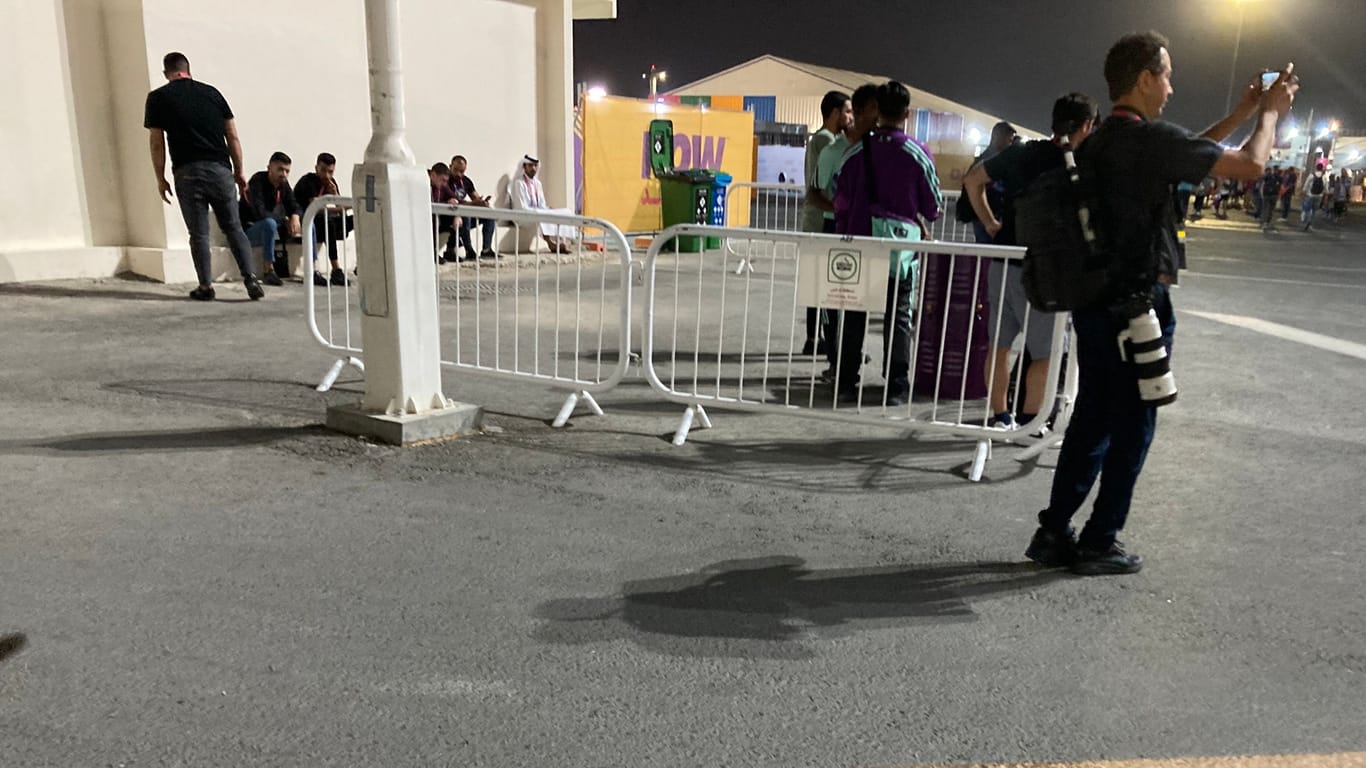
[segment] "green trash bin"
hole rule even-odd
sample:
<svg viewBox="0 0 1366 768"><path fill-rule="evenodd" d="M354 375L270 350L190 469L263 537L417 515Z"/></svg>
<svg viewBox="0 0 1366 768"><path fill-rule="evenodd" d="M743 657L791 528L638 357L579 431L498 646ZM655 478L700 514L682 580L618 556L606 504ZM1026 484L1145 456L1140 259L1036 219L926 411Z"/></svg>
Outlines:
<svg viewBox="0 0 1366 768"><path fill-rule="evenodd" d="M716 174L702 169L676 170L672 163L674 151L672 122L668 120L652 120L650 125L651 168L661 187L662 228L680 224L694 224L707 225L712 223L713 190ZM704 238L686 235L666 244L666 249L682 252L701 252L704 246ZM706 245L715 248L720 246L719 238L709 238Z"/></svg>

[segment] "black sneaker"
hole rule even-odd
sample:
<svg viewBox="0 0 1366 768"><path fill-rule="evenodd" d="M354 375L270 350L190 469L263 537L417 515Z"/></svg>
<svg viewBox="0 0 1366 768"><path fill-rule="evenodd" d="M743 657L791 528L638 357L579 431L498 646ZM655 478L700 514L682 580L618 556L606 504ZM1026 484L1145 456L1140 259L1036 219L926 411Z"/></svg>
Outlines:
<svg viewBox="0 0 1366 768"><path fill-rule="evenodd" d="M283 280L273 271L271 272L266 272L263 277L262 280L265 284L277 287L283 285Z"/></svg>
<svg viewBox="0 0 1366 768"><path fill-rule="evenodd" d="M1036 530L1025 553L1026 558L1050 568L1073 566L1076 558L1076 545L1073 529L1069 528L1067 532L1063 533L1041 527Z"/></svg>
<svg viewBox="0 0 1366 768"><path fill-rule="evenodd" d="M896 407L906 405L910 400L908 388L907 390L896 389L891 392L887 398L886 405Z"/></svg>
<svg viewBox="0 0 1366 768"><path fill-rule="evenodd" d="M1126 552L1121 544L1116 542L1107 549L1100 550L1078 547L1076 551L1076 558L1071 567L1073 573L1086 576L1099 575L1117 575L1138 573L1143 568L1143 561L1140 556Z"/></svg>
<svg viewBox="0 0 1366 768"><path fill-rule="evenodd" d="M203 287L201 286L189 292L189 298L198 301L211 301L215 299L215 290L211 287Z"/></svg>
<svg viewBox="0 0 1366 768"><path fill-rule="evenodd" d="M244 278L244 282L249 298L253 301L259 300L265 296L265 292L259 280L254 275Z"/></svg>
<svg viewBox="0 0 1366 768"><path fill-rule="evenodd" d="M345 287L348 283L344 270L340 268L335 268L331 271L330 278L331 284L336 286Z"/></svg>
<svg viewBox="0 0 1366 768"><path fill-rule="evenodd" d="M323 287L328 286L328 280L319 272L315 270L313 273L312 281L314 286Z"/></svg>
<svg viewBox="0 0 1366 768"><path fill-rule="evenodd" d="M481 259L490 260L499 258L497 252L491 249L485 249L481 251L480 256Z"/></svg>

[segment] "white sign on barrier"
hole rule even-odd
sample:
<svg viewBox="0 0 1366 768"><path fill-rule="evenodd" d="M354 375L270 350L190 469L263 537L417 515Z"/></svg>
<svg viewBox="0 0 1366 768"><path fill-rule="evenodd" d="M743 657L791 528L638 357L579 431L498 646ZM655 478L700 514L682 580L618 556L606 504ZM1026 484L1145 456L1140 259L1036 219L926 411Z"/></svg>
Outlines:
<svg viewBox="0 0 1366 768"><path fill-rule="evenodd" d="M841 310L870 311L881 311L885 309L888 275L886 260L849 246L839 246L816 252L802 252L799 259L798 280L798 298L801 305Z"/></svg>

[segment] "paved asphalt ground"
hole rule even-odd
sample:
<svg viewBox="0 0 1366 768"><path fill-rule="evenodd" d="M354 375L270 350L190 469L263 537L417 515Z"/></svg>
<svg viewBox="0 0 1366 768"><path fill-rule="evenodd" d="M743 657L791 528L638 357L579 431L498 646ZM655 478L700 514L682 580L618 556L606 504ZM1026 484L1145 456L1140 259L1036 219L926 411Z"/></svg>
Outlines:
<svg viewBox="0 0 1366 768"><path fill-rule="evenodd" d="M961 478L966 447L835 424L724 413L680 449L666 443L679 413L632 384L603 399L607 418L577 417L566 431L546 427L560 400L540 388L448 379L448 394L488 406L490 434L405 450L363 443L320 430L325 405L356 399L360 383L350 373L326 396L311 390L329 361L304 334L301 286L272 289L264 302L188 303L179 287L111 280L0 287L0 635L23 632L28 642L0 641L0 766L557 766L894 766L1354 752L1366 749L1366 387L1366 226L1264 234L1238 222L1191 229L1190 269L1177 293L1179 403L1165 410L1125 539L1149 564L1140 576L1082 579L1025 565L1021 554L1047 495L1055 453L1027 466L998 449L981 485ZM1326 767L1363 759L1339 754L1294 764ZM219 297L246 298L231 285Z"/></svg>

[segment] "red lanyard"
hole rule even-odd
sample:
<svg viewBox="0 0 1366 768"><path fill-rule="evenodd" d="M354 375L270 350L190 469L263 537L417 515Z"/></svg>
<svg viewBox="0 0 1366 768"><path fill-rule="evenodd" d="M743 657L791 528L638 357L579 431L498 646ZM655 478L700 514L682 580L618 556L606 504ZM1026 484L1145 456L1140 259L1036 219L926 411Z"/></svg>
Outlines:
<svg viewBox="0 0 1366 768"><path fill-rule="evenodd" d="M1122 106L1117 106L1112 109L1111 116L1124 118L1136 122L1146 122L1146 119L1138 112L1130 107Z"/></svg>

